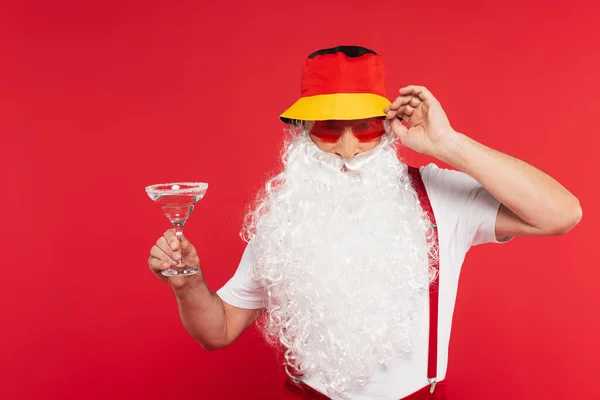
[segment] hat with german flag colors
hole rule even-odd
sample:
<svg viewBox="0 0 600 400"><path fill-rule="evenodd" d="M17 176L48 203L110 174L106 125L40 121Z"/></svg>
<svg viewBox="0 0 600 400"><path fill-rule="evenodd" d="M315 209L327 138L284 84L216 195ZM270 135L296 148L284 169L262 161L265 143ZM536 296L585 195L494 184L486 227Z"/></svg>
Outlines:
<svg viewBox="0 0 600 400"><path fill-rule="evenodd" d="M314 52L305 59L302 72L301 89L301 96L294 104L281 114L280 119L287 124L299 120L310 120L314 121L331 120L351 120L385 116L383 109L391 104L386 96L385 85L385 75L383 57L371 50L357 46L340 46Z"/></svg>

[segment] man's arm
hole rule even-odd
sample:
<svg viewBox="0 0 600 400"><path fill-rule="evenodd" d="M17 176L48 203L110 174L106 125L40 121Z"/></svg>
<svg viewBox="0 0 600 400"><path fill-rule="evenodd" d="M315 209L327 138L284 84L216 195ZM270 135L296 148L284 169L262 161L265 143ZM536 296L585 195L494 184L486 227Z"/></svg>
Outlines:
<svg viewBox="0 0 600 400"><path fill-rule="evenodd" d="M200 261L195 247L189 242L185 236L181 236L181 242L177 239L175 231L171 228L163 234L152 248L148 262L150 268L159 279L170 284L176 296L181 319L185 328L199 343L205 350L215 350L231 344L256 318L260 312L260 305L253 309L245 309L234 307L226 303L215 293L211 293L206 284L201 269L197 274L189 276L163 276L162 271L182 260L188 265L200 269Z"/></svg>
<svg viewBox="0 0 600 400"><path fill-rule="evenodd" d="M237 308L224 302L215 294L210 292L203 279L200 277L196 279L192 278L186 285L173 289L176 296L180 315L183 325L190 334L206 350L216 350L227 346L237 339L256 319L262 310Z"/></svg>
<svg viewBox="0 0 600 400"><path fill-rule="evenodd" d="M385 110L393 131L401 140L404 145L420 153L432 156L451 165L475 179L503 204L500 208L496 224L496 236L554 235L566 233L580 221L582 213L578 199L554 179L536 168L518 159L490 148L453 130L439 101L423 86L408 86L400 89L400 96ZM406 126L402 122L395 117L402 117Z"/></svg>
<svg viewBox="0 0 600 400"><path fill-rule="evenodd" d="M557 235L566 233L577 225L583 215L578 199L553 178L538 169L523 161L485 146L460 133L452 131L446 133L432 155L474 178L502 203L496 223L496 236L507 236Z"/></svg>

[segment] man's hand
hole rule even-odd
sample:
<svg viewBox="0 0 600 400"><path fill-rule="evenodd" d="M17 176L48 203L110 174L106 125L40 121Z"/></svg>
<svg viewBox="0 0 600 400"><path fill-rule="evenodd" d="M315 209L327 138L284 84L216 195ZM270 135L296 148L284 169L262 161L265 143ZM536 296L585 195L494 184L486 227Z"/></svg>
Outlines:
<svg viewBox="0 0 600 400"><path fill-rule="evenodd" d="M173 266L177 265L178 261L182 259L184 263L189 266L199 268L200 264L199 258L195 248L183 235L181 244L176 236L174 229L169 229L157 240L155 245L151 249L148 264L153 273L160 279L170 284L174 289L178 289L193 281L202 280L202 271L192 276L181 276L167 277L162 275L161 272Z"/></svg>
<svg viewBox="0 0 600 400"><path fill-rule="evenodd" d="M392 131L399 137L404 146L408 147L417 152L428 155L435 156L439 148L443 146L445 141L455 134L440 103L425 87L412 85L400 89L400 96L389 106L384 109L391 122ZM403 121L399 120L395 117L400 117Z"/></svg>
<svg viewBox="0 0 600 400"><path fill-rule="evenodd" d="M463 134L456 132L451 126L446 115L439 102L427 89L421 86L408 86L400 90L400 96L389 106L384 109L391 122L392 130L401 140L403 144L413 150L436 158L469 175L479 182L497 199L504 205L500 208L496 222L496 236L553 235L566 233L578 223L582 215L581 209L578 199L553 178L523 161L485 146ZM396 118L401 117L403 122Z"/></svg>

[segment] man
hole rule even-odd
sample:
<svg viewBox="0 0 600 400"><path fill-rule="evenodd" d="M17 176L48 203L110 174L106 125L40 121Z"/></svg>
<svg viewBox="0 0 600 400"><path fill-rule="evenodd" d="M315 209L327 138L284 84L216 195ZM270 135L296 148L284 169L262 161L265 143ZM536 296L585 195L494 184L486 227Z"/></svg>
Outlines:
<svg viewBox="0 0 600 400"><path fill-rule="evenodd" d="M244 238L249 241L235 276L214 295L206 286L201 275L165 278L159 273L181 258L190 265L200 266L195 249L184 237L180 247L172 230L166 232L152 249L149 264L157 276L173 285L184 327L206 349L219 349L231 343L258 317L268 342L283 348L286 369L295 382L289 385L289 396L307 398L397 399L442 398L451 326L460 269L469 247L488 242L505 242L516 236L566 234L582 217L578 200L555 180L527 163L489 148L453 130L439 102L425 87L405 86L391 105L385 95L383 57L363 47L345 46L314 52L304 62L301 98L280 117L288 124L289 137L285 147L282 172L268 181L244 227ZM409 168L397 158L396 147L400 144L448 163L460 171L444 170L432 164L418 170Z"/></svg>

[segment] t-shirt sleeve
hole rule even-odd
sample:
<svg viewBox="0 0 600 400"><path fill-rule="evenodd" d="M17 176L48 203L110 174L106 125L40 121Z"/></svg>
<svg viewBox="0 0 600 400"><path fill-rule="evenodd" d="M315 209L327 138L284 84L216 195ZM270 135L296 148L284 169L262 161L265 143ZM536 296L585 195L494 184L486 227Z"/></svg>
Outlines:
<svg viewBox="0 0 600 400"><path fill-rule="evenodd" d="M459 171L439 168L434 163L421 168L421 172L434 212L439 211L439 219L437 213L438 224L443 223L450 225L456 238L461 240L467 248L484 243L504 243L510 241L512 237L497 237L495 233L496 220L501 203L486 189L478 182L469 175Z"/></svg>
<svg viewBox="0 0 600 400"><path fill-rule="evenodd" d="M265 301L265 292L261 284L252 278L253 265L255 261L255 257L251 246L247 245L237 269L233 277L222 287L216 293L223 301L238 308L249 309L259 309L264 307Z"/></svg>

